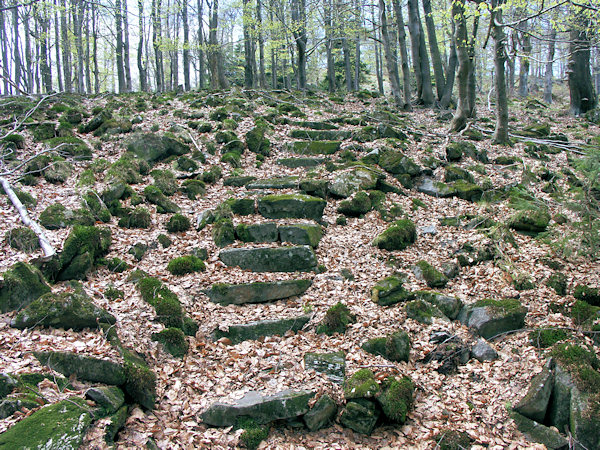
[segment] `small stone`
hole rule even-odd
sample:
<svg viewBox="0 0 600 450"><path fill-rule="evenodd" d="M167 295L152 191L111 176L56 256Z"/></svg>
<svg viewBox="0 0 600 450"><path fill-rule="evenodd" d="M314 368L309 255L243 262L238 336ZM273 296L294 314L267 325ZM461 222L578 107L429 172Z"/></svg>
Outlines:
<svg viewBox="0 0 600 450"><path fill-rule="evenodd" d="M474 358L481 362L486 361L492 361L498 357L497 353L485 339L480 338L472 349L471 354Z"/></svg>
<svg viewBox="0 0 600 450"><path fill-rule="evenodd" d="M334 419L337 413L337 406L334 400L328 395L324 393L314 405L310 411L303 416L304 421L307 427L311 431L315 431L325 427Z"/></svg>
<svg viewBox="0 0 600 450"><path fill-rule="evenodd" d="M343 351L328 353L306 353L304 357L305 368L313 369L318 373L326 374L328 378L335 383L340 384L344 383L346 365L345 358L345 354Z"/></svg>
<svg viewBox="0 0 600 450"><path fill-rule="evenodd" d="M348 402L340 418L340 423L344 426L362 434L369 435L373 430L379 417L380 412L375 403L369 400L360 398Z"/></svg>

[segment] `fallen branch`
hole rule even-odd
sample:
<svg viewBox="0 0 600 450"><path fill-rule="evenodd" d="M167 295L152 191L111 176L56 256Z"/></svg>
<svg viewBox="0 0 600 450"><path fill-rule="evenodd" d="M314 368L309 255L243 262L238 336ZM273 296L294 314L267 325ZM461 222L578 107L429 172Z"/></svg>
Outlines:
<svg viewBox="0 0 600 450"><path fill-rule="evenodd" d="M8 197L19 213L23 223L34 231L38 237L40 245L44 253L44 259L49 259L57 253L50 243L44 232L38 224L30 219L26 209L17 196L6 178L0 176L0 183Z"/></svg>

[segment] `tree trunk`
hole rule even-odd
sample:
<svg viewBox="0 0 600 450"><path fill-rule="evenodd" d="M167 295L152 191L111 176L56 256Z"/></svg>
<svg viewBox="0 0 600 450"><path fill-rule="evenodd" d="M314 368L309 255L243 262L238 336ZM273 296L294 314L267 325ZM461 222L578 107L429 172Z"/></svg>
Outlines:
<svg viewBox="0 0 600 450"><path fill-rule="evenodd" d="M555 42L557 33L555 28L550 22L549 24L550 30L548 46L548 59L546 64L545 73L544 96L544 101L549 104L553 103L552 102L553 74L553 62L555 51Z"/></svg>
<svg viewBox="0 0 600 450"><path fill-rule="evenodd" d="M410 70L407 48L405 26L402 10L399 0L393 0L393 4L394 8L398 32L398 39L400 51L402 72L403 76L403 87L404 103L403 108L406 110L412 110L411 101Z"/></svg>
<svg viewBox="0 0 600 450"><path fill-rule="evenodd" d="M453 30L451 40L451 44L450 53L448 61L448 66L446 76L446 84L444 88L444 92L439 104L441 109L446 109L450 105L455 79L456 72L456 68L458 63L454 29L454 21L453 24Z"/></svg>
<svg viewBox="0 0 600 450"><path fill-rule="evenodd" d="M153 45L155 56L155 79L157 92L163 92L164 88L164 79L162 59L162 52L160 48L161 30L160 20L161 21L159 14L161 10L161 0L152 0L151 18L153 27L152 37L153 39Z"/></svg>
<svg viewBox="0 0 600 450"><path fill-rule="evenodd" d="M84 72L83 49L83 41L82 37L83 19L85 5L84 0L73 0L74 9L73 12L73 24L77 54L77 93L84 93Z"/></svg>
<svg viewBox="0 0 600 450"><path fill-rule="evenodd" d="M381 36L382 38L388 75L393 97L395 102L398 107L403 107L404 105L400 93L400 87L397 63L397 59L392 51L388 26L385 0L379 0L379 16L381 28Z"/></svg>
<svg viewBox="0 0 600 450"><path fill-rule="evenodd" d="M427 52L423 30L418 7L418 0L408 0L409 24L409 28L411 40L411 45L413 56L413 68L417 83L417 99L418 103L428 106L432 105L434 100L431 82L429 59Z"/></svg>
<svg viewBox="0 0 600 450"><path fill-rule="evenodd" d="M457 77L458 89L458 105L451 123L450 128L453 131L459 131L466 127L467 121L469 117L469 76L471 63L469 58L468 39L464 4L459 0L455 0L452 4L452 16L455 23L455 40L457 49L458 67Z"/></svg>
<svg viewBox="0 0 600 450"><path fill-rule="evenodd" d="M267 85L265 71L264 39L264 35L262 27L262 0L257 0L256 7L257 26L258 32L259 63L259 78L258 82L261 89L266 89Z"/></svg>
<svg viewBox="0 0 600 450"><path fill-rule="evenodd" d="M64 77L65 88L66 92L72 92L71 60L70 39L69 41L68 35L67 16L68 12L66 4L66 0L61 0L60 18L61 22L61 39L63 63Z"/></svg>
<svg viewBox="0 0 600 450"><path fill-rule="evenodd" d="M122 17L122 9L121 0L115 0L115 15L116 37L116 62L118 81L118 88L120 94L126 92L126 85L123 61L123 40Z"/></svg>
<svg viewBox="0 0 600 450"><path fill-rule="evenodd" d="M44 92L48 93L52 92L52 79L51 68L48 56L48 46L49 20L47 16L47 11L43 8L37 11L37 19L40 25L39 41L40 61L40 72L42 80L42 84L44 88Z"/></svg>
<svg viewBox="0 0 600 450"><path fill-rule="evenodd" d="M99 70L97 50L98 33L97 32L97 13L95 1L91 3L92 13L92 33L93 37L92 56L93 61L94 83L94 91L97 95L100 91L100 85Z"/></svg>
<svg viewBox="0 0 600 450"><path fill-rule="evenodd" d="M205 61L204 54L204 41L203 18L203 8L204 0L198 0L198 41L199 45L198 52L198 84L200 89L203 89L205 85L205 69L204 65Z"/></svg>
<svg viewBox="0 0 600 450"><path fill-rule="evenodd" d="M346 88L347 92L352 91L353 85L353 76L351 68L350 53L350 49L348 44L348 40L345 36L342 40L342 46L344 58L345 75L346 83Z"/></svg>
<svg viewBox="0 0 600 450"><path fill-rule="evenodd" d="M255 77L253 59L255 59L255 55L253 51L252 39L250 30L252 18L249 0L243 0L243 26L244 48L245 63L244 66L244 85L246 89L251 89L253 86Z"/></svg>
<svg viewBox="0 0 600 450"><path fill-rule="evenodd" d="M518 95L523 98L529 96L529 88L528 83L530 64L530 55L532 50L531 39L529 33L528 21L523 21L519 28L521 33L522 50L523 54L520 58L519 84Z"/></svg>
<svg viewBox="0 0 600 450"><path fill-rule="evenodd" d="M430 0L422 0L422 3L425 16L425 20L431 56L432 56L432 62L436 84L437 99L441 101L444 95L446 82L444 75L444 71L436 35L436 30L432 13L431 2Z"/></svg>
<svg viewBox="0 0 600 450"><path fill-rule="evenodd" d="M291 0L291 16L293 23L293 32L296 43L297 55L298 85L298 89L303 91L306 90L306 49L308 37L306 27L306 0Z"/></svg>
<svg viewBox="0 0 600 450"><path fill-rule="evenodd" d="M190 60L189 37L188 8L188 0L182 0L183 3L182 8L183 34L183 65L184 83L184 87L185 91L191 91L190 72Z"/></svg>
<svg viewBox="0 0 600 450"><path fill-rule="evenodd" d="M138 15L139 25L138 23L139 31L139 40L137 52L137 65L139 74L140 82L140 89L143 93L148 90L147 79L147 68L144 63L143 59L144 43L144 29L143 6L143 0L138 0Z"/></svg>
<svg viewBox="0 0 600 450"><path fill-rule="evenodd" d="M209 61L211 76L211 89L227 89L228 83L223 72L222 53L220 49L217 37L218 21L218 0L213 0L211 7L209 29Z"/></svg>
<svg viewBox="0 0 600 450"><path fill-rule="evenodd" d="M470 118L475 117L476 95L476 75L475 52L475 44L477 33L479 20L479 16L475 15L473 19L472 37L468 42L469 69L468 84L468 117Z"/></svg>
<svg viewBox="0 0 600 450"><path fill-rule="evenodd" d="M127 92L132 92L132 83L131 70L129 44L129 28L128 17L127 0L123 0L123 23L124 29L123 38L124 38L123 45L123 55L124 63L125 79Z"/></svg>
<svg viewBox="0 0 600 450"><path fill-rule="evenodd" d="M32 93L34 88L33 81L33 66L31 44L31 36L29 22L30 15L30 11L25 11L23 15L24 17L23 24L24 22L25 49L25 57L26 65L30 70L26 70L26 89L27 93ZM58 48L58 39L57 41L57 50Z"/></svg>
<svg viewBox="0 0 600 450"><path fill-rule="evenodd" d="M89 26L91 19L90 15L93 14L88 9L87 16L87 20L85 20L86 39L85 60L86 87L86 91L89 95L92 91L91 71L90 52L90 26Z"/></svg>
<svg viewBox="0 0 600 450"><path fill-rule="evenodd" d="M355 9L356 20L355 27L355 53L354 88L355 92L360 90L360 75L361 71L360 67L361 59L361 44L360 33L362 21L361 18L362 11L362 7L360 3L360 0L356 0Z"/></svg>
<svg viewBox="0 0 600 450"><path fill-rule="evenodd" d="M13 44L14 42L13 50L14 68L15 66L13 81L18 89L20 90L21 80L21 60L19 44L19 38L18 15L18 9L15 1L14 6L15 6L12 11L13 13ZM19 91L16 92L18 95Z"/></svg>
<svg viewBox="0 0 600 450"><path fill-rule="evenodd" d="M494 40L494 59L495 75L496 120L495 131L492 139L492 143L505 145L509 142L508 131L508 111L505 70L506 51L505 47L506 43L506 37L503 26L498 25L502 23L502 11L501 6L504 0L492 0L491 22L492 30L492 36Z"/></svg>
<svg viewBox="0 0 600 450"><path fill-rule="evenodd" d="M327 71L328 91L331 93L335 92L337 88L336 84L333 48L333 42L332 33L333 29L332 22L332 7L331 0L324 0L324 14L325 36Z"/></svg>
<svg viewBox="0 0 600 450"><path fill-rule="evenodd" d="M570 96L570 112L574 115L580 115L592 109L596 106L596 97L593 86L590 73L590 41L583 25L577 29L572 29L569 33L569 58L567 71ZM584 19L580 16L579 22L583 22Z"/></svg>
<svg viewBox="0 0 600 450"><path fill-rule="evenodd" d="M2 74L3 76L4 92L1 94L8 95L11 93L11 87L9 82L10 78L9 66L8 57L8 52L7 45L8 39L6 31L6 20L3 7L4 7L4 2L0 0L0 43L2 51Z"/></svg>

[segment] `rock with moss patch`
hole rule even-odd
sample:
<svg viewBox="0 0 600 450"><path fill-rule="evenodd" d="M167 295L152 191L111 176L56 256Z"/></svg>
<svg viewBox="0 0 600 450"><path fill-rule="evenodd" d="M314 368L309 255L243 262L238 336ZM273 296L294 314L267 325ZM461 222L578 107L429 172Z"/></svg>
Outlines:
<svg viewBox="0 0 600 450"><path fill-rule="evenodd" d="M348 402L340 417L340 423L347 428L349 428L358 433L369 435L374 429L380 414L380 411L374 402L363 398L359 398Z"/></svg>
<svg viewBox="0 0 600 450"><path fill-rule="evenodd" d="M148 202L156 205L158 213L180 213L180 207L168 198L155 186L149 185L144 190L144 196Z"/></svg>
<svg viewBox="0 0 600 450"><path fill-rule="evenodd" d="M380 393L380 387L376 380L373 372L369 369L363 368L354 373L350 378L348 378L344 384L344 397L348 400L362 398L366 399L369 398L374 398Z"/></svg>
<svg viewBox="0 0 600 450"><path fill-rule="evenodd" d="M264 242L277 242L279 235L277 224L273 222L265 222L267 223L253 224L239 224L235 229L235 236L239 239L245 242L255 242L259 243Z"/></svg>
<svg viewBox="0 0 600 450"><path fill-rule="evenodd" d="M323 232L321 226L315 224L305 223L303 224L283 225L278 227L279 238L283 242L299 245L308 245L314 248L317 247L323 235Z"/></svg>
<svg viewBox="0 0 600 450"><path fill-rule="evenodd" d="M310 431L316 431L325 427L333 421L337 413L338 407L334 400L328 395L324 393L307 413L303 417L304 422Z"/></svg>
<svg viewBox="0 0 600 450"><path fill-rule="evenodd" d="M299 187L302 192L308 195L325 199L327 198L329 184L328 180L324 179L305 178L299 182Z"/></svg>
<svg viewBox="0 0 600 450"><path fill-rule="evenodd" d="M299 177L297 176L282 176L280 177L275 177L257 180L251 182L245 185L246 189L252 190L261 189L297 189Z"/></svg>
<svg viewBox="0 0 600 450"><path fill-rule="evenodd" d="M289 168L308 167L315 167L325 163L325 158L309 157L298 157L296 158L282 158L277 160L277 164L282 165Z"/></svg>
<svg viewBox="0 0 600 450"><path fill-rule="evenodd" d="M264 396L254 391L247 392L244 397L233 404L227 404L218 402L213 404L199 416L206 425L223 427L235 425L239 417L252 418L257 424L265 424L276 420L296 418L303 415L309 411L309 402L315 395L314 391L302 390L298 391L286 390L270 396Z"/></svg>
<svg viewBox="0 0 600 450"><path fill-rule="evenodd" d="M285 246L274 248L240 248L224 250L219 253L219 259L228 266L238 266L246 270L250 270L256 272L283 272L306 271L315 270L317 263L316 257L311 247L307 246L297 246L293 247Z"/></svg>
<svg viewBox="0 0 600 450"><path fill-rule="evenodd" d="M562 296L566 295L567 291L567 278L565 274L560 272L556 272L547 279L545 284L553 289L558 295Z"/></svg>
<svg viewBox="0 0 600 450"><path fill-rule="evenodd" d="M378 181L385 178L384 174L378 171L365 167L356 167L336 175L334 179L329 184L329 193L336 197L345 198L349 197L360 190L365 190L374 189L377 185Z"/></svg>
<svg viewBox="0 0 600 450"><path fill-rule="evenodd" d="M415 224L409 219L402 219L395 222L382 233L377 236L373 241L373 245L381 249L390 250L402 250L415 242L417 237Z"/></svg>
<svg viewBox="0 0 600 450"><path fill-rule="evenodd" d="M83 380L119 386L124 384L126 380L125 372L123 366L112 361L95 358L68 352L34 352L34 355L40 363L68 377L72 375L76 375L78 379Z"/></svg>
<svg viewBox="0 0 600 450"><path fill-rule="evenodd" d="M338 384L342 384L345 379L346 362L345 359L346 354L342 351L337 352L327 353L306 353L304 357L304 363L306 368L315 370L315 372L326 375L331 381Z"/></svg>
<svg viewBox="0 0 600 450"><path fill-rule="evenodd" d="M338 212L345 215L349 217L359 217L369 212L372 208L372 203L370 198L367 193L363 191L359 191L351 199L342 201L337 209Z"/></svg>
<svg viewBox="0 0 600 450"><path fill-rule="evenodd" d="M230 325L227 331L216 329L213 333L214 341L226 337L234 344L242 342L246 340L255 340L265 336L278 335L282 336L289 331L296 332L304 327L312 317L309 315L304 315L285 319L266 320L237 325Z"/></svg>
<svg viewBox="0 0 600 450"><path fill-rule="evenodd" d="M381 407L385 417L392 422L402 424L406 421L408 413L412 406L415 387L413 382L409 377L405 376L398 380L394 377L388 377L382 384L382 388L381 393L377 396L377 400Z"/></svg>
<svg viewBox="0 0 600 450"><path fill-rule="evenodd" d="M408 318L413 319L424 324L431 324L434 317L444 318L445 317L439 309L433 305L427 302L420 299L416 299L407 303L405 306L405 310Z"/></svg>
<svg viewBox="0 0 600 450"><path fill-rule="evenodd" d="M181 329L172 327L164 330L158 333L153 333L151 337L153 341L156 341L160 343L164 346L165 350L175 357L179 358L183 358L187 352L189 346Z"/></svg>
<svg viewBox="0 0 600 450"><path fill-rule="evenodd" d="M324 317L317 327L316 332L331 335L335 333L344 334L349 325L356 322L356 316L350 312L348 307L340 302L329 308Z"/></svg>
<svg viewBox="0 0 600 450"><path fill-rule="evenodd" d="M173 215L166 224L166 228L168 232L174 233L188 231L191 227L191 223L188 217L178 213Z"/></svg>
<svg viewBox="0 0 600 450"><path fill-rule="evenodd" d="M210 289L204 291L212 302L224 305L233 304L259 303L288 298L294 296L300 295L308 289L311 285L312 281L308 279L293 280L269 282L260 282L245 284L213 284Z"/></svg>
<svg viewBox="0 0 600 450"><path fill-rule="evenodd" d="M417 298L425 301L435 306L447 317L452 320L456 319L463 305L462 301L459 298L446 295L438 292L430 291L418 291L414 293Z"/></svg>
<svg viewBox="0 0 600 450"><path fill-rule="evenodd" d="M100 323L114 324L117 319L105 310L93 304L92 299L80 288L72 292L65 292L57 294L48 293L35 300L22 310L18 314L11 322L12 327L23 329L38 326L71 329L77 331L87 328L97 328Z"/></svg>
<svg viewBox="0 0 600 450"><path fill-rule="evenodd" d="M517 231L532 233L536 234L545 231L550 221L550 215L546 209L536 209L534 210L525 210L518 212L509 218L507 224L509 227Z"/></svg>
<svg viewBox="0 0 600 450"><path fill-rule="evenodd" d="M514 408L515 411L530 419L540 423L543 423L549 403L552 392L552 388L554 383L554 375L553 371L554 365L552 359L549 359L540 373L535 376L530 383L527 393L517 404Z"/></svg>
<svg viewBox="0 0 600 450"><path fill-rule="evenodd" d="M111 243L111 233L109 229L105 228L99 228L92 226L75 226L69 235L66 240L59 258L59 270L55 277L58 281L73 280L86 280L89 272L95 267L97 260L107 253Z"/></svg>
<svg viewBox="0 0 600 450"><path fill-rule="evenodd" d="M49 183L58 184L63 183L72 175L73 171L73 165L66 161L56 161L44 170L44 177Z"/></svg>
<svg viewBox="0 0 600 450"><path fill-rule="evenodd" d="M389 173L396 175L407 175L410 177L418 176L422 170L410 157L399 151L391 149L386 149L380 154L379 161L379 166Z"/></svg>
<svg viewBox="0 0 600 450"><path fill-rule="evenodd" d="M171 156L181 156L189 152L189 147L174 139L166 136L159 136L151 133L147 133L133 137L127 146L127 150L131 152L141 159L149 163L153 163Z"/></svg>
<svg viewBox="0 0 600 450"><path fill-rule="evenodd" d="M258 201L258 212L264 217L273 219L290 218L303 218L318 221L322 220L323 211L326 205L326 201L320 198L301 194L285 194L281 195L269 195L261 197Z"/></svg>
<svg viewBox="0 0 600 450"><path fill-rule="evenodd" d="M108 414L112 414L118 411L125 402L125 397L123 391L119 388L115 386L97 386L86 390L85 397L93 401L99 406Z"/></svg>
<svg viewBox="0 0 600 450"><path fill-rule="evenodd" d="M433 197L440 198L447 198L451 197L455 195L455 190L448 184L440 182L428 177L423 177L419 183L416 187L417 191Z"/></svg>
<svg viewBox="0 0 600 450"><path fill-rule="evenodd" d="M429 287L434 288L441 288L445 287L449 280L444 274L439 271L434 267L427 262L421 259L416 265L413 270L417 279L425 281Z"/></svg>
<svg viewBox="0 0 600 450"><path fill-rule="evenodd" d="M36 233L31 229L27 227L20 227L9 230L5 235L5 242L9 244L11 248L27 253L31 253L40 248L39 239Z"/></svg>
<svg viewBox="0 0 600 450"><path fill-rule="evenodd" d="M152 223L151 215L149 211L144 207L136 207L136 208L124 217L119 220L118 224L120 227L133 229L134 228L146 229L150 227Z"/></svg>
<svg viewBox="0 0 600 450"><path fill-rule="evenodd" d="M516 412L512 412L511 416L520 432L530 441L542 444L549 449L558 449L563 450L569 448L569 442L567 439L554 429L530 419Z"/></svg>
<svg viewBox="0 0 600 450"><path fill-rule="evenodd" d="M93 411L86 403L84 399L77 397L72 397L44 407L25 418L0 435L0 447L17 449L32 448L40 448L56 450L61 449L77 449L82 446L85 435L95 416Z"/></svg>
<svg viewBox="0 0 600 450"><path fill-rule="evenodd" d="M487 339L503 333L523 328L527 310L517 299L505 299L501 300L483 299L471 305L464 307L457 318L464 324L473 329L481 336Z"/></svg>
<svg viewBox="0 0 600 450"><path fill-rule="evenodd" d="M594 306L600 307L600 289L585 285L577 285L574 290L573 295L577 300L585 301L587 303Z"/></svg>
<svg viewBox="0 0 600 450"><path fill-rule="evenodd" d="M21 262L17 262L9 269L3 273L0 282L0 312L4 313L9 311L21 309L51 290L40 271L36 268L28 264Z"/></svg>
<svg viewBox="0 0 600 450"><path fill-rule="evenodd" d="M373 287L371 291L371 297L374 302L382 306L389 306L401 302L405 302L414 298L414 294L403 287L403 283L407 280L405 276L399 274L390 276L378 281Z"/></svg>
<svg viewBox="0 0 600 450"><path fill-rule="evenodd" d="M336 152L340 149L341 141L295 141L288 147L292 152L305 155L328 155L332 154Z"/></svg>
<svg viewBox="0 0 600 450"><path fill-rule="evenodd" d="M375 355L379 355L391 361L397 362L402 361L408 362L410 354L410 339L407 333L403 331L398 331L385 337L373 338L368 340L364 343L362 345L363 350Z"/></svg>
<svg viewBox="0 0 600 450"><path fill-rule="evenodd" d="M448 144L446 148L446 160L453 162L458 161L462 158L463 154L473 154L477 152L475 145L466 141L460 141Z"/></svg>

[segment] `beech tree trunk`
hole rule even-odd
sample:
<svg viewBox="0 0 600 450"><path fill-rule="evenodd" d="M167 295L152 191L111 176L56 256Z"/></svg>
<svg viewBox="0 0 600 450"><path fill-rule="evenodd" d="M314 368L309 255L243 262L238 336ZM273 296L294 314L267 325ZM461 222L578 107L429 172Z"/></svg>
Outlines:
<svg viewBox="0 0 600 450"><path fill-rule="evenodd" d="M381 34L384 50L387 70L393 98L398 107L404 107L400 92L400 87L397 60L396 56L392 50L390 34L389 34L385 0L379 0L379 16L381 28Z"/></svg>
<svg viewBox="0 0 600 450"><path fill-rule="evenodd" d="M293 32L296 43L297 55L298 89L304 91L306 88L306 48L308 39L306 27L306 0L291 0L291 15L293 23Z"/></svg>
<svg viewBox="0 0 600 450"><path fill-rule="evenodd" d="M21 78L21 61L19 43L19 37L18 14L18 8L12 8L13 24L13 57L15 70L14 71L13 81L18 89L20 90ZM15 2L13 6L16 6L16 2ZM19 91L16 92L18 95Z"/></svg>
<svg viewBox="0 0 600 450"><path fill-rule="evenodd" d="M519 84L518 95L523 98L529 96L529 84L528 86L530 63L530 56L532 49L531 39L529 33L528 21L524 21L520 26L522 47L522 54L520 58Z"/></svg>
<svg viewBox="0 0 600 450"><path fill-rule="evenodd" d="M118 82L118 87L119 93L123 93L127 91L126 85L124 69L123 62L123 40L122 17L122 11L121 0L115 0L115 15L116 37L116 63Z"/></svg>
<svg viewBox="0 0 600 450"><path fill-rule="evenodd" d="M435 25L432 13L431 0L422 0L423 9L425 16L425 20L431 56L432 56L432 62L436 84L437 100L441 101L445 91L446 83L443 66L438 45Z"/></svg>
<svg viewBox="0 0 600 450"><path fill-rule="evenodd" d="M140 90L145 93L148 89L147 80L147 68L145 64L143 59L144 43L144 32L143 5L143 0L138 0L138 13L139 41L137 51L137 65L139 74L140 82Z"/></svg>
<svg viewBox="0 0 600 450"><path fill-rule="evenodd" d="M544 101L549 104L551 104L553 100L552 98L553 82L553 62L555 51L556 30L550 22L549 27L551 28L549 36L548 49L548 57L545 70L544 98Z"/></svg>
<svg viewBox="0 0 600 450"><path fill-rule="evenodd" d="M253 51L252 39L250 30L252 17L249 0L243 0L243 25L244 47L245 62L244 67L244 85L247 89L251 89L253 86L255 77L253 59L255 59L255 55Z"/></svg>
<svg viewBox="0 0 600 450"><path fill-rule="evenodd" d="M334 60L332 30L333 32L331 12L332 14L332 7L331 0L324 0L324 14L325 36L326 55L327 67L327 73L328 89L330 93L335 92L337 88L336 84Z"/></svg>
<svg viewBox="0 0 600 450"><path fill-rule="evenodd" d="M452 98L452 94L455 80L457 66L458 62L455 38L454 27L454 23L452 24L453 28L451 43L450 54L448 60L448 67L446 75L446 84L444 88L444 92L439 104L441 109L446 109L450 104Z"/></svg>
<svg viewBox="0 0 600 450"><path fill-rule="evenodd" d="M495 78L494 83L496 95L496 123L492 143L505 145L509 142L508 131L508 108L506 86L505 66L506 56L506 37L503 26L498 25L502 23L502 11L501 6L504 0L492 0L491 22L492 32L492 36L494 40L494 54Z"/></svg>
<svg viewBox="0 0 600 450"><path fill-rule="evenodd" d="M132 81L131 72L129 42L129 26L128 17L127 0L123 0L123 24L124 28L123 39L123 51L124 67L126 87L127 92L132 92Z"/></svg>
<svg viewBox="0 0 600 450"><path fill-rule="evenodd" d="M596 106L596 96L591 79L590 68L590 42L584 26L579 27L581 28L573 29L569 32L569 58L567 70L568 74L568 81L570 96L570 112L574 115L580 115L592 109ZM583 18L579 21L583 22Z"/></svg>
<svg viewBox="0 0 600 450"><path fill-rule="evenodd" d="M203 25L203 8L204 0L197 0L198 10L198 80L199 88L203 89L205 85L205 73L204 42L205 44Z"/></svg>
<svg viewBox="0 0 600 450"><path fill-rule="evenodd" d="M256 13L258 33L259 64L259 85L261 89L266 89L267 85L265 71L265 65L264 42L264 35L262 27L262 0L257 0L256 7Z"/></svg>
<svg viewBox="0 0 600 450"><path fill-rule="evenodd" d="M163 92L164 88L164 75L162 59L162 52L160 48L161 30L161 20L159 16L161 9L161 0L152 0L151 18L152 22L153 30L152 34L153 42L152 41L155 55L155 79L157 92Z"/></svg>
<svg viewBox="0 0 600 450"><path fill-rule="evenodd" d="M471 63L469 56L467 28L464 5L460 0L455 0L452 4L452 15L455 22L455 38L457 51L458 65L457 81L458 85L458 105L451 123L450 128L453 131L459 131L466 127L467 121L470 116L469 106L468 91L470 67Z"/></svg>
<svg viewBox="0 0 600 450"><path fill-rule="evenodd" d="M401 64L403 77L403 94L404 98L403 109L407 110L407 111L412 109L411 102L410 72L407 48L405 26L401 6L398 0L393 0L393 6L394 6L396 22L398 31L398 37L401 60Z"/></svg>
<svg viewBox="0 0 600 450"><path fill-rule="evenodd" d="M70 41L68 37L67 14L66 0L61 0L60 21L61 19L61 40L64 76L65 90L72 93L71 59Z"/></svg>
<svg viewBox="0 0 600 450"><path fill-rule="evenodd" d="M418 0L408 0L408 6L409 28L410 33L413 62L413 68L417 84L417 102L426 106L431 106L434 100L431 81L429 60L418 6Z"/></svg>

